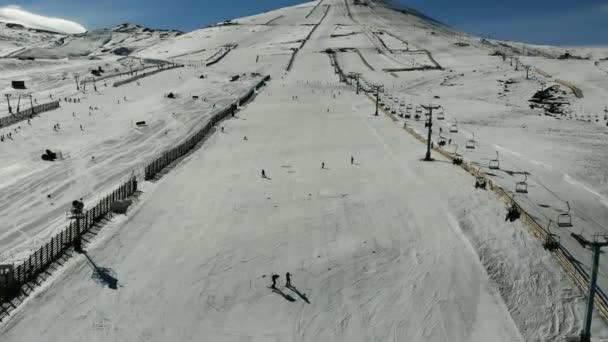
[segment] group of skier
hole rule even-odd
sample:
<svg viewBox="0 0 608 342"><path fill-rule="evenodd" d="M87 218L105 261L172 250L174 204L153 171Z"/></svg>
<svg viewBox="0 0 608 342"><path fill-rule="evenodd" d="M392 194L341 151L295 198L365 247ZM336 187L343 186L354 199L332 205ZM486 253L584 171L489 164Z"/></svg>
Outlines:
<svg viewBox="0 0 608 342"><path fill-rule="evenodd" d="M268 178L265 170L263 168L261 171L261 177L265 179L267 179ZM351 155L350 160L351 165L354 165L355 161L353 155L352 157ZM322 161L321 166L322 170L323 169L327 168L324 166L326 166L324 161ZM245 136L244 139L245 140L247 140ZM223 132L223 129L222 130Z"/></svg>

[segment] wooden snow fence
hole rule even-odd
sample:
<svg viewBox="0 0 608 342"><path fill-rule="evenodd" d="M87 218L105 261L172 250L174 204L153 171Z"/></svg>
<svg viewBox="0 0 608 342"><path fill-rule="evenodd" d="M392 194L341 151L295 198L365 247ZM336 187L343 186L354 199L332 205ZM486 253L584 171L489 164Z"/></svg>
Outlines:
<svg viewBox="0 0 608 342"><path fill-rule="evenodd" d="M253 87L244 95L239 98L235 103L229 105L212 115L211 119L207 122L203 128L179 145L165 152L160 156L145 166L145 180L153 180L159 172L172 163L182 157L191 150L209 134L211 130L217 123L230 115L237 109L237 105L242 105L251 99L257 89L261 88L270 78L270 76L266 76Z"/></svg>
<svg viewBox="0 0 608 342"><path fill-rule="evenodd" d="M46 103L35 106L19 112L15 114L13 114L0 118L0 127L6 127L31 118L35 115L45 112L53 110L59 108L60 106L58 101L54 101L52 102Z"/></svg>
<svg viewBox="0 0 608 342"><path fill-rule="evenodd" d="M0 321L8 315L9 311L15 307L12 301L26 294L26 290L30 290L33 286L37 285L37 280L40 275L47 273L50 266L64 256L71 256L67 252L71 250L77 240L79 240L110 213L114 203L126 199L134 194L137 190L137 179L133 176L87 211L83 213L81 218L71 220L70 224L58 234L51 238L47 243L31 254L27 259L16 265L3 265L0 280Z"/></svg>

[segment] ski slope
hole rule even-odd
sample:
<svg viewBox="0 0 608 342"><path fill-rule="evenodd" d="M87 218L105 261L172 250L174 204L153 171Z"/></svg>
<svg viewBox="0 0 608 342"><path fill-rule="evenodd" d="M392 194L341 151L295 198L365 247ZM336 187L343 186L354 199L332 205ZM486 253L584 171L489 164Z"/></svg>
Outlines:
<svg viewBox="0 0 608 342"><path fill-rule="evenodd" d="M1 208L9 223L0 227L3 260L19 260L63 225L70 201L83 196L88 205L150 159L183 140L208 120L214 109L230 103L266 73L272 76L270 84L204 143L158 182L141 184L144 193L126 217L115 217L87 248L87 254L73 257L0 325L1 341L147 340L282 341L564 341L581 333L586 298L552 257L520 222L504 222L505 207L493 193L473 189L474 178L436 154L434 163L421 163L425 147L403 129L403 123L423 133L425 123L385 115L373 116L374 102L340 81L327 51L331 49L344 72L359 72L363 80L385 85L385 92L411 105L442 104L447 119L436 122L433 140L448 136L466 158L488 173L487 164L499 150L502 169L491 174L492 180L509 190L529 171L529 192L516 197L543 225L563 212L565 199L572 204L575 227L553 229L580 263L588 267L591 254L571 242L569 232L602 233L608 207L605 169L606 119L591 122L546 116L528 107L528 100L538 89L540 80L552 86L556 78L574 82L586 95L578 99L564 87L568 110L586 109L597 114L606 95L605 79L595 75L605 50L595 49L591 61L549 59L559 48L534 46L543 56L522 56L520 60L552 75L529 80L477 39L416 15L398 12L368 0L363 6L347 0L320 0L240 19L174 37L138 50L135 57L172 60L187 65L117 88L99 86L99 92L76 93L72 82L41 69L48 64L57 68L56 74L81 72L97 65L91 61L19 61L30 64L21 71L7 64L7 69L43 84L35 92L39 97L51 93L82 98L80 103L63 103L61 108L16 127L0 128L0 135L13 131L15 139L0 144L2 192L8 194ZM115 291L95 280L95 267L107 268L119 283ZM48 165L38 157L48 146L63 152L64 160ZM594 316L593 337L608 336L604 321ZM97 62L121 64L115 56L101 54ZM600 286L608 285L605 262L601 262ZM277 292L269 288L272 274L280 275ZM474 132L476 149L463 148ZM292 288L284 286L286 272L292 273ZM216 64L205 66L209 60L228 51ZM132 122L146 119L148 127L136 128ZM447 134L452 123L458 124L459 133ZM164 97L170 90L178 95L174 101ZM52 130L56 121L61 123L60 133ZM238 81L229 82L234 74L242 74ZM263 168L268 178L259 177Z"/></svg>

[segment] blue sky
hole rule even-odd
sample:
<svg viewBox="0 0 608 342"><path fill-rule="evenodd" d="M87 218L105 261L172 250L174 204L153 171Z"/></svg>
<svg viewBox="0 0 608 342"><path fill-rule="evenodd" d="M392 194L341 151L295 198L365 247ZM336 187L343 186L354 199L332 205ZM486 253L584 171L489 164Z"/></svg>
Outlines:
<svg viewBox="0 0 608 342"><path fill-rule="evenodd" d="M608 0L446 0L397 0L447 24L477 35L534 43L560 45L608 45ZM132 22L155 28L173 28L188 31L203 27L211 23L227 19L259 13L264 11L297 4L303 2L296 0L172 0L21 0L15 1L0 0L0 6L17 5L28 11L44 15L66 18L80 23L89 29L107 27L126 22Z"/></svg>

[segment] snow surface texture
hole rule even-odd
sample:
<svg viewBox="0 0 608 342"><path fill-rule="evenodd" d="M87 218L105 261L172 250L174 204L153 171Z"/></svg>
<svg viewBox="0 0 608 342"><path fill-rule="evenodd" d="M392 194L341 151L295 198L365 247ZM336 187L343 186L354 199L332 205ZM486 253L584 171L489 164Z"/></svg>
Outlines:
<svg viewBox="0 0 608 342"><path fill-rule="evenodd" d="M554 229L582 264L588 266L590 255L567 240L570 231L590 233L603 229L592 222L606 222L606 204L596 199L608 196L605 168L606 120L587 122L542 116L526 102L539 89L537 81L563 79L581 88L586 97L564 96L573 112L583 108L596 114L606 96L605 78L593 76L607 66L601 49L593 50L591 61L549 59L566 51L550 47L527 47L543 56L520 58L549 75L530 80L499 57L490 56L495 46L413 14L397 12L371 2L322 0L236 20L150 44L134 53L136 57L171 59L187 64L186 68L167 71L118 88L105 87L84 93L74 91L73 75L104 64L124 70L129 62L99 51L96 60L3 60L11 78L24 76L37 86L32 90L38 99L53 94L81 98L81 103L68 103L21 126L0 129L0 135L13 131L13 139L0 144L3 200L2 213L12 223L2 227L5 260L17 260L63 225L70 201L81 196L90 204L150 158L181 141L207 120L214 103L229 103L257 79L253 72L272 75L273 81L218 132L159 182L142 184L144 195L127 217L112 220L84 255L74 257L0 326L2 341L62 340L235 341L563 341L581 332L585 296L519 222L504 223L505 208L493 193L473 189L474 178L435 154L436 163L421 163L425 147L401 129L404 121L372 116L374 103L339 81L326 50L333 49L342 70L361 73L363 79L384 84L388 93L414 106L431 102L443 105L447 119L436 126L446 132L456 119L460 131L449 136L468 160L484 165L500 150L501 168L492 179L511 190L523 171L529 172L530 193L516 197L543 223L564 209L563 199L571 197L575 227ZM96 282L90 260L119 279L117 291ZM38 157L48 146L64 152L64 160L49 165ZM604 322L595 317L593 336L608 336ZM464 143L475 132L476 150L465 151ZM272 274L279 274L278 291L269 289ZM292 272L292 288L285 287L285 272ZM135 128L131 121L147 120L147 128ZM408 120L407 124L422 132L424 124ZM174 101L164 97L170 90L179 95ZM210 67L202 67L218 56L224 56ZM228 81L233 74L246 74L234 82ZM603 262L601 284L608 282ZM59 133L51 128L59 121Z"/></svg>

